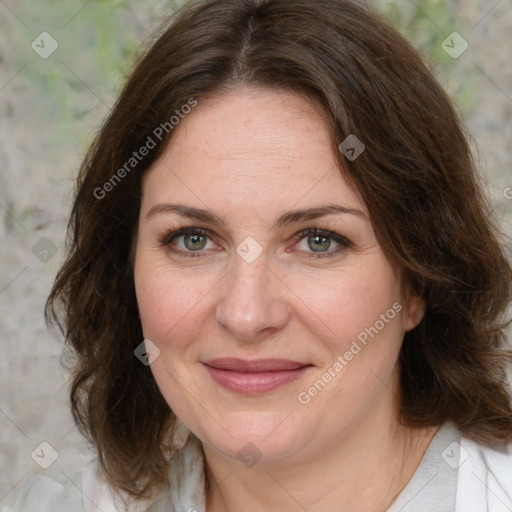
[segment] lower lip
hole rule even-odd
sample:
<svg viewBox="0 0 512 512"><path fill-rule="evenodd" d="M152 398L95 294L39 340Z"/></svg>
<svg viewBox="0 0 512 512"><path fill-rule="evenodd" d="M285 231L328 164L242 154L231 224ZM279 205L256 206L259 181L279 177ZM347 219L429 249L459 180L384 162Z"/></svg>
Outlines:
<svg viewBox="0 0 512 512"><path fill-rule="evenodd" d="M310 366L306 366L293 370L289 370L254 373L242 373L234 371L223 370L204 365L214 380L223 387L235 392L248 395L255 395L271 391L279 387L294 381L307 372Z"/></svg>

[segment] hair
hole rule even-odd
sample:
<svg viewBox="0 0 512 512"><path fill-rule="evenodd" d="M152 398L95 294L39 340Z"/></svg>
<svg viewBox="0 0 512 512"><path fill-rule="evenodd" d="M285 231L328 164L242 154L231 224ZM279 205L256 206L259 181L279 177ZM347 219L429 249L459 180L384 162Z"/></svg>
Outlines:
<svg viewBox="0 0 512 512"><path fill-rule="evenodd" d="M358 190L368 208L376 236L388 260L400 270L403 282L426 303L426 312L419 326L405 334L400 354L400 423L418 427L438 425L451 419L465 435L488 445L512 440L512 410L505 363L512 355L506 348L505 317L511 298L512 269L499 242L499 234L482 187L461 121L453 105L415 49L384 20L360 3L348 0L217 0L196 2L172 16L136 64L115 105L86 154L78 174L75 197L69 221L66 258L56 278L44 312L49 325L58 325L73 356L70 394L72 413L81 432L96 447L102 472L112 486L137 499L150 498L167 480L175 417L158 388L149 367L142 364L133 354L144 338L137 309L133 273L133 257L141 199L141 178L165 150L173 134L168 120L187 104L241 87L269 88L297 92L322 106L332 138L332 148L343 176ZM344 157L337 147L352 133L367 147L355 161ZM144 158L129 160L151 138L155 146Z"/></svg>

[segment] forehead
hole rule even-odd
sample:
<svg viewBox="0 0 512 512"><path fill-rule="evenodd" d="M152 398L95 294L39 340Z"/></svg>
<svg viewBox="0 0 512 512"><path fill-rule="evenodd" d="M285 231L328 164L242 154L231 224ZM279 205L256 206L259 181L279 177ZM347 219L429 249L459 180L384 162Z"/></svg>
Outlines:
<svg viewBox="0 0 512 512"><path fill-rule="evenodd" d="M322 203L339 203L367 211L357 193L348 185L334 158L330 133L321 108L311 101L293 92L251 88L242 88L202 100L176 127L170 144L162 156L146 174L143 181L144 203L186 198L196 204L201 202L215 208L227 207L270 208L300 206Z"/></svg>

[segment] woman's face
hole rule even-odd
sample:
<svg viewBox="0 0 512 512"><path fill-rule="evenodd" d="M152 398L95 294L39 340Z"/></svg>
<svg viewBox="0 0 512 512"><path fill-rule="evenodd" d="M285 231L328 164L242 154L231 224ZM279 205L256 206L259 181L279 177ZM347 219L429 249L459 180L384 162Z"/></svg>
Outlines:
<svg viewBox="0 0 512 512"><path fill-rule="evenodd" d="M244 88L200 102L177 126L170 147L144 177L135 266L135 284L144 336L161 351L150 367L162 393L172 410L208 447L228 457L257 460L298 459L319 452L358 428L370 428L394 421L398 377L397 357L404 333L420 322L424 306L415 296L402 297L400 280L378 244L364 203L343 177L333 157L327 125L313 104L294 93Z"/></svg>

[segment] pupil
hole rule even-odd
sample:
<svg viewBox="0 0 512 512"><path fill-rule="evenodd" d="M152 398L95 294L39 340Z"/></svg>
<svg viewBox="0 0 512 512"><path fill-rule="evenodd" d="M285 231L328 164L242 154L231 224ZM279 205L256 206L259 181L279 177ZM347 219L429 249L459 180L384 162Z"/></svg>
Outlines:
<svg viewBox="0 0 512 512"><path fill-rule="evenodd" d="M324 250L328 250L330 246L330 240L328 237L318 236L310 236L308 239L308 243L311 249L316 252L323 252Z"/></svg>
<svg viewBox="0 0 512 512"><path fill-rule="evenodd" d="M186 235L184 239L185 245L189 250L199 250L204 248L206 244L206 240L204 236L202 235Z"/></svg>

